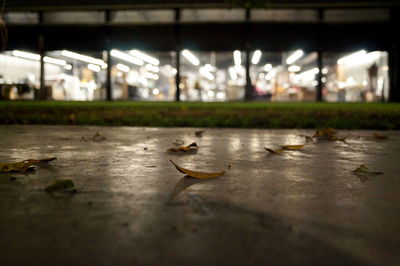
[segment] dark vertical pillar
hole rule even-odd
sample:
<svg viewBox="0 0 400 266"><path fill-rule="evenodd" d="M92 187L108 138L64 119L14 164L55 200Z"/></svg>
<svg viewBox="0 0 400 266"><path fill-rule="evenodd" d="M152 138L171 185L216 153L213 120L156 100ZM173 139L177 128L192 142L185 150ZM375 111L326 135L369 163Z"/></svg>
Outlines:
<svg viewBox="0 0 400 266"><path fill-rule="evenodd" d="M42 28L38 36L38 46L40 57L40 74L39 72L40 78L39 77L40 83L39 92L37 95L39 100L45 100L47 97L47 95L45 83L45 61L44 63L45 49L44 45L45 40ZM39 12L39 20L40 26L43 22L43 12Z"/></svg>
<svg viewBox="0 0 400 266"><path fill-rule="evenodd" d="M105 25L106 43L106 61L107 65L106 72L106 99L107 101L111 101L113 100L112 93L111 70L112 66L112 60L110 52L111 50L111 39L110 41L111 36L110 35L109 24L111 21L111 14L110 10L106 10L105 13L105 19L106 27Z"/></svg>
<svg viewBox="0 0 400 266"><path fill-rule="evenodd" d="M322 95L323 85L322 78L323 60L323 52L320 50L318 50L317 53L317 66L319 70L319 71L316 76L317 76L317 80L316 95L316 101L321 102L323 99Z"/></svg>
<svg viewBox="0 0 400 266"><path fill-rule="evenodd" d="M176 90L175 97L175 101L179 102L180 100L180 85L181 81L180 70L180 52L181 48L180 41L180 22L181 12L179 8L175 9L175 23L174 27L175 39L175 47L176 63L175 67L177 71L176 72L175 78Z"/></svg>
<svg viewBox="0 0 400 266"><path fill-rule="evenodd" d="M106 99L107 101L111 101L113 100L112 93L112 87L111 76L112 60L109 47L108 49L107 47L106 56L106 61L107 65L106 72Z"/></svg>
<svg viewBox="0 0 400 266"><path fill-rule="evenodd" d="M323 61L323 53L321 45L321 41L323 29L324 17L324 9L319 8L321 9L316 10L318 11L318 17L317 38L317 48L318 46L317 55L317 67L319 70L318 74L316 75L317 79L316 94L316 98L315 100L319 102L323 101L323 97L322 93L323 87L322 77Z"/></svg>
<svg viewBox="0 0 400 266"><path fill-rule="evenodd" d="M251 79L250 74L250 51L251 47L250 42L250 36L251 28L250 19L251 11L250 9L246 9L245 36L245 74L246 78L245 93L245 100L248 101L252 100L253 88Z"/></svg>

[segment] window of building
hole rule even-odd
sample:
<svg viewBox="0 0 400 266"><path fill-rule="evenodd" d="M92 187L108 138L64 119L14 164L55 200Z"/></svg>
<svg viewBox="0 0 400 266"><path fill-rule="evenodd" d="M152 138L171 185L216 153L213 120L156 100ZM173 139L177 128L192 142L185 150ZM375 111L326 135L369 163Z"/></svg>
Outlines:
<svg viewBox="0 0 400 266"><path fill-rule="evenodd" d="M181 100L186 101L225 101L242 100L244 96L245 78L244 59L245 53L242 51L216 52L198 52L185 49L181 53L181 82L180 86L181 92Z"/></svg>
<svg viewBox="0 0 400 266"><path fill-rule="evenodd" d="M100 11L64 11L60 12L59 11L55 12L44 12L43 17L45 23L53 24L97 24L104 23L105 19L105 13Z"/></svg>
<svg viewBox="0 0 400 266"><path fill-rule="evenodd" d="M318 21L318 14L317 10L305 9L255 9L251 11L251 21L264 21L285 22L314 22Z"/></svg>
<svg viewBox="0 0 400 266"><path fill-rule="evenodd" d="M174 10L128 10L126 11L116 11L112 12L112 16L111 21L113 23L123 24L138 23L173 23L175 15Z"/></svg>
<svg viewBox="0 0 400 266"><path fill-rule="evenodd" d="M3 18L6 23L9 24L36 24L39 22L39 18L38 13L32 12L8 12L4 14L3 13Z"/></svg>
<svg viewBox="0 0 400 266"><path fill-rule="evenodd" d="M326 22L337 23L362 22L371 22L388 21L390 18L389 9L367 8L365 9L329 9L324 11L324 19Z"/></svg>
<svg viewBox="0 0 400 266"><path fill-rule="evenodd" d="M245 21L245 9L183 9L181 12L181 22L212 22Z"/></svg>

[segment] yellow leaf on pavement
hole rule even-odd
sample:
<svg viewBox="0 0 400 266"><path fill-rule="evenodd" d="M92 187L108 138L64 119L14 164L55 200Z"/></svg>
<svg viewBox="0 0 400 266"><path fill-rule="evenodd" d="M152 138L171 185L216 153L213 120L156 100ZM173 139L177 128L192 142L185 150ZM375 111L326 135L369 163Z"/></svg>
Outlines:
<svg viewBox="0 0 400 266"><path fill-rule="evenodd" d="M275 150L265 147L264 148L264 149L271 153L276 154L280 154L285 150L283 149L279 149Z"/></svg>
<svg viewBox="0 0 400 266"><path fill-rule="evenodd" d="M31 166L36 164L39 163L46 163L58 159L55 157L51 157L53 158L35 159L30 159L19 162L11 163L0 163L0 172L6 173L7 172L17 171L20 172L26 172Z"/></svg>
<svg viewBox="0 0 400 266"><path fill-rule="evenodd" d="M373 133L373 137L377 139L384 140L389 138L385 135L378 133Z"/></svg>
<svg viewBox="0 0 400 266"><path fill-rule="evenodd" d="M225 173L225 171L218 172L212 173L195 171L184 168L179 166L174 162L171 160L169 161L175 166L178 171L189 176L194 178L205 179L219 177L224 175Z"/></svg>
<svg viewBox="0 0 400 266"><path fill-rule="evenodd" d="M304 147L304 143L303 145L288 145L280 146L284 149L289 150L298 150L303 148Z"/></svg>

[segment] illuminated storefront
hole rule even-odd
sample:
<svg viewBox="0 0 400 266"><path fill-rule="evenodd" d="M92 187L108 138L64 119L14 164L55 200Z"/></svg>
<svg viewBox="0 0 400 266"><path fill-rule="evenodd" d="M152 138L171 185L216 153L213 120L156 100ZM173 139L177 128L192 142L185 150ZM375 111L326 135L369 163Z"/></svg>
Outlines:
<svg viewBox="0 0 400 266"><path fill-rule="evenodd" d="M349 12L344 8L332 7L299 9L287 8L268 9L218 8L201 8L139 9L133 8L125 10L86 11L78 10L47 10L42 13L35 11L8 11L3 16L10 34L7 50L0 54L0 73L1 99L20 100L40 99L86 101L107 100L160 101L201 101L208 102L252 100L267 101L373 102L399 99L398 86L398 45L391 35L387 36L382 29L395 25L389 13L389 7L362 9L355 9Z"/></svg>

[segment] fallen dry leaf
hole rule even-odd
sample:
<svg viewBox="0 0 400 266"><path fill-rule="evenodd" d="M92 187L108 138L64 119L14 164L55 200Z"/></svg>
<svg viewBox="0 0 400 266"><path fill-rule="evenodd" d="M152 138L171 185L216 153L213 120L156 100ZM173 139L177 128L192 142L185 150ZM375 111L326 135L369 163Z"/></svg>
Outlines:
<svg viewBox="0 0 400 266"><path fill-rule="evenodd" d="M363 164L361 164L358 168L352 171L350 171L354 174L367 174L376 175L383 174L383 172L377 172L369 171L369 168Z"/></svg>
<svg viewBox="0 0 400 266"><path fill-rule="evenodd" d="M297 150L301 149L306 145L302 144L304 145L286 145L282 146L281 145L282 149L289 150Z"/></svg>
<svg viewBox="0 0 400 266"><path fill-rule="evenodd" d="M49 162L58 159L55 157L50 157L52 158L36 159L30 159L19 162L11 163L0 163L0 172L4 172L3 173L15 171L22 172L26 172L31 166L36 164L39 163L47 163Z"/></svg>
<svg viewBox="0 0 400 266"><path fill-rule="evenodd" d="M324 139L331 141L341 141L345 143L346 143L346 141L347 137L340 137L336 136L336 133L334 129L332 128L324 128L320 129L317 129L313 136L305 136L306 140L311 140L315 138L319 138Z"/></svg>
<svg viewBox="0 0 400 266"><path fill-rule="evenodd" d="M76 191L75 186L72 180L68 179L60 179L52 182L51 184L46 187L44 191L49 193L57 191L64 192L75 193Z"/></svg>
<svg viewBox="0 0 400 266"><path fill-rule="evenodd" d="M384 140L389 138L385 135L378 133L373 133L373 137L377 139Z"/></svg>
<svg viewBox="0 0 400 266"><path fill-rule="evenodd" d="M169 152L184 152L197 151L198 149L198 147L196 143L193 143L187 146L183 146L176 148L170 148L166 150Z"/></svg>
<svg viewBox="0 0 400 266"><path fill-rule="evenodd" d="M264 149L271 153L276 154L280 154L285 150L283 149L279 149L275 150L265 147L264 148Z"/></svg>
<svg viewBox="0 0 400 266"><path fill-rule="evenodd" d="M218 172L212 173L195 171L184 168L179 166L174 162L171 160L169 161L175 166L178 171L189 176L193 178L205 179L219 177L224 175L225 173L225 171Z"/></svg>

